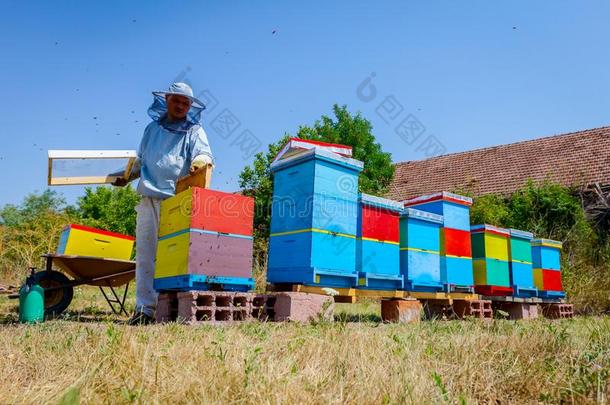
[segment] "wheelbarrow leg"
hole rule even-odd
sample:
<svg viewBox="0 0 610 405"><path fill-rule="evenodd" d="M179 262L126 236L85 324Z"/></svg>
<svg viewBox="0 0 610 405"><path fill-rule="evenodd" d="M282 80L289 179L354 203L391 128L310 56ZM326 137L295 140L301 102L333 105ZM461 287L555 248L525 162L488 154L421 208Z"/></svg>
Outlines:
<svg viewBox="0 0 610 405"><path fill-rule="evenodd" d="M123 294L121 299L117 294L117 293L110 283L108 283L108 287L110 290L114 298L108 296L102 286L99 286L99 288L107 302L114 314L120 315L122 313L128 316L128 314L124 306L129 286L129 283L126 284L124 290ZM117 309L114 304L118 304L118 312Z"/></svg>

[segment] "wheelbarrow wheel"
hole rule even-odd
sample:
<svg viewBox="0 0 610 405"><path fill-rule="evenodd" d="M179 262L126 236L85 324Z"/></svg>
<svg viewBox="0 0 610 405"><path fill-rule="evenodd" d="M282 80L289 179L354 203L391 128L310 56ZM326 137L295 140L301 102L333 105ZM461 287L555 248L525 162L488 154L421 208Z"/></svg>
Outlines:
<svg viewBox="0 0 610 405"><path fill-rule="evenodd" d="M72 300L73 296L73 287L68 285L71 280L62 273L57 271L49 270L36 273L36 280L41 287L45 290L44 299L45 315L50 318L58 316L60 314L68 307ZM46 290L51 288L55 288L49 291Z"/></svg>

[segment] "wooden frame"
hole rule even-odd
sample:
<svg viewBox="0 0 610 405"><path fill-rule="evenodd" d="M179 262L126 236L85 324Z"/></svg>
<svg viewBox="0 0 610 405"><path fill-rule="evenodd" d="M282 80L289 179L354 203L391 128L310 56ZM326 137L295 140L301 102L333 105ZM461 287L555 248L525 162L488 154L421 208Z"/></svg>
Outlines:
<svg viewBox="0 0 610 405"><path fill-rule="evenodd" d="M112 183L119 178L128 179L130 175L137 156L136 151L132 150L48 150L48 185L52 186L61 185L79 185L102 184L107 184ZM102 176L87 176L53 177L53 161L60 159L65 160L72 159L76 160L91 159L128 159L123 176L108 175Z"/></svg>
<svg viewBox="0 0 610 405"><path fill-rule="evenodd" d="M177 180L176 185L176 194L186 190L191 187L210 188L212 172L212 165L208 164L198 169L192 173Z"/></svg>

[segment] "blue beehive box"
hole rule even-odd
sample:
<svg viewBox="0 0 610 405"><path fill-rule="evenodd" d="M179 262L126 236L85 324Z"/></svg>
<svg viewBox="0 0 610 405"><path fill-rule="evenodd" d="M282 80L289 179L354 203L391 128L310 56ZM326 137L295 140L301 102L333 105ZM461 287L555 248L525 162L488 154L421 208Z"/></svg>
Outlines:
<svg viewBox="0 0 610 405"><path fill-rule="evenodd" d="M441 279L444 284L445 290L449 292L462 289L472 291L474 283L473 268L473 263L471 258L448 256L441 255Z"/></svg>
<svg viewBox="0 0 610 405"><path fill-rule="evenodd" d="M405 208L401 215L400 222L400 263L401 273L404 277L405 289L412 291L438 291L444 289L441 275L440 232L443 222L443 216L410 208Z"/></svg>
<svg viewBox="0 0 610 405"><path fill-rule="evenodd" d="M403 288L403 278L400 272L399 259L399 215L402 210L402 203L366 194L360 194L359 201L356 253L356 266L359 276L358 284L360 288L381 290L385 289L394 290Z"/></svg>
<svg viewBox="0 0 610 405"><path fill-rule="evenodd" d="M416 208L416 209L433 213L443 216L444 227L459 230L470 231L470 207L473 203L471 198L447 192L442 192L434 194L422 196L403 201L405 207Z"/></svg>
<svg viewBox="0 0 610 405"><path fill-rule="evenodd" d="M561 250L562 245L561 242L545 239L533 239L531 242L532 253L533 267L537 269L556 270L561 270L560 260Z"/></svg>
<svg viewBox="0 0 610 405"><path fill-rule="evenodd" d="M358 197L358 177L363 167L362 162L333 153L316 147L293 155L283 160L276 160L271 166L271 170L274 175L274 191L272 207L267 279L269 283L303 284L308 285L346 287L355 286L358 278L356 268L356 244Z"/></svg>
<svg viewBox="0 0 610 405"><path fill-rule="evenodd" d="M522 297L529 297L537 295L537 290L534 281L531 249L530 247L533 234L525 231L514 229L509 229L510 236L509 247L510 281L515 296Z"/></svg>

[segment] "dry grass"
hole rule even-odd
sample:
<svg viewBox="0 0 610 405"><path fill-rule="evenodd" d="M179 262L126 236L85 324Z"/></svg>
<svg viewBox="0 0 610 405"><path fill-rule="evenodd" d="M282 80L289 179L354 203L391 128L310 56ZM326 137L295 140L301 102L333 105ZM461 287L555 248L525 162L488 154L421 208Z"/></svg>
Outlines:
<svg viewBox="0 0 610 405"><path fill-rule="evenodd" d="M606 317L584 318L560 322L543 320L526 322L496 321L485 323L473 321L425 322L418 325L386 325L379 323L378 307L373 303L340 306L337 322L305 325L249 323L231 327L191 327L172 324L147 327L127 327L105 312L93 289L84 289L79 292L72 308L79 310L66 319L33 326L12 324L14 303L0 296L0 312L5 326L0 326L0 403L73 403L77 400L90 403L166 402L234 403L449 403L600 402L607 401L610 379L610 319ZM100 322L85 322L90 317L104 320Z"/></svg>

